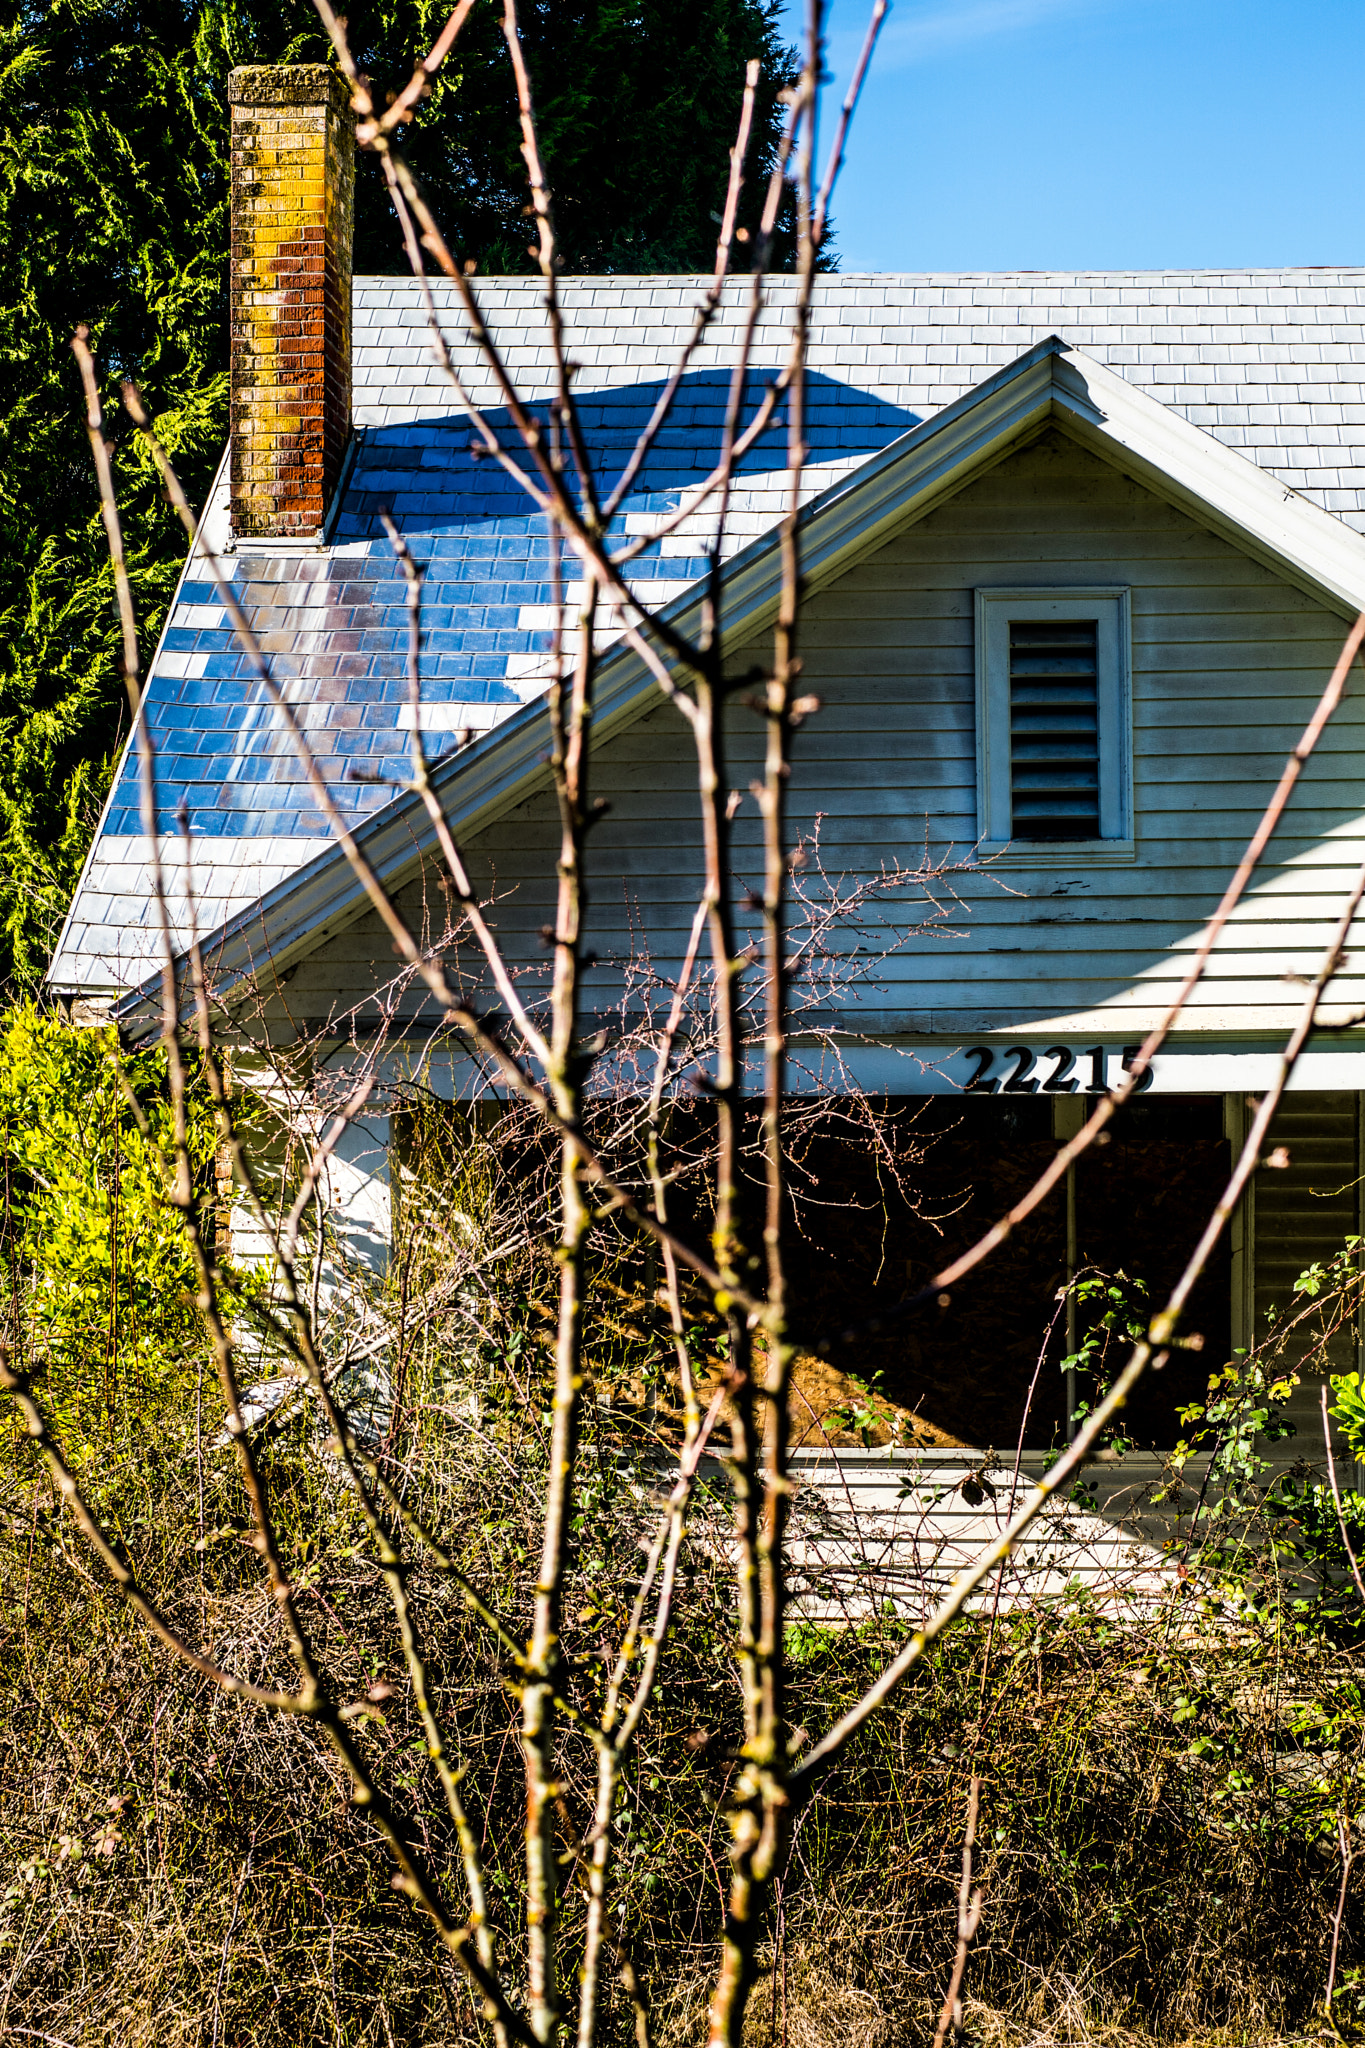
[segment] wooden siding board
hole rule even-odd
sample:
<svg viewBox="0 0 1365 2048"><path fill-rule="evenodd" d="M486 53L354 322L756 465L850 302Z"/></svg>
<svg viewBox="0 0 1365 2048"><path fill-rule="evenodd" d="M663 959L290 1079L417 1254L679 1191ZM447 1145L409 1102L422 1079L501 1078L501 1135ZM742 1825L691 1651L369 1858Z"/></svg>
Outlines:
<svg viewBox="0 0 1365 2048"><path fill-rule="evenodd" d="M1178 980L1195 949L1194 938L1153 925L1145 929L1126 927L1116 933L1091 931L1087 979L1116 980L1149 986L1157 979ZM1332 928L1324 922L1316 944L1308 940L1292 946L1269 937L1262 947L1222 946L1216 955L1220 985L1239 977L1250 981L1291 971L1302 974L1315 969ZM942 944L913 934L905 940L904 949L878 970L878 980L921 979L926 962L943 962ZM997 948L998 967L991 970L993 978L1032 980L1034 963L1002 948ZM952 941L965 969L968 941ZM1344 986L1361 977L1346 974ZM1154 949L1160 952L1160 961L1153 961ZM913 962L905 956L913 946Z"/></svg>
<svg viewBox="0 0 1365 2048"><path fill-rule="evenodd" d="M1163 1008L1178 984L1179 974L1140 976L1121 972L1059 975L1056 968L1030 973L1023 957L1004 961L998 974L968 977L926 973L900 978L881 972L877 977L892 1007L999 1011L1003 1022L1016 1009L1034 1007L1044 1015L1065 1009L1095 1015L1097 1029L1104 1030L1099 1018L1105 1007ZM1284 988L1273 990L1279 975L1241 978L1219 977L1213 985L1202 984L1191 998L1188 1024L1204 1010L1215 1006L1247 1012L1248 1027L1257 1028L1252 1014L1260 1005L1297 1015L1297 1006L1286 1005ZM1358 1005L1364 985L1357 976L1334 989L1331 1003ZM866 1008L883 1006L870 994L866 995Z"/></svg>
<svg viewBox="0 0 1365 2048"><path fill-rule="evenodd" d="M936 744L919 747L921 769L929 759L937 771L934 791L918 795L903 788L904 765L886 753L872 761L837 757L822 760L819 770L791 776L792 797L817 807L826 795L846 789L867 808L846 808L839 821L841 831L856 833L861 819L873 813L898 815L908 822L926 819L935 827L971 828L968 838L975 839L974 764L952 735L940 735ZM1156 838L1164 814L1180 819L1192 813L1228 816L1232 830L1247 813L1235 798L1250 780L1274 779L1285 755L1273 748L1262 755L1233 755L1225 774L1219 764L1229 758L1211 750L1197 770L1173 751L1168 761L1139 761L1135 781L1148 793L1144 817L1138 818L1139 837ZM616 825L650 819L695 820L696 794L684 788L650 787L644 766L612 783L609 800ZM1362 791L1346 772L1331 778L1324 769L1311 787L1292 801L1287 817L1290 829L1317 835L1332 822L1354 823ZM755 823L753 806L745 799L737 828L744 833ZM1167 792L1189 782L1194 794L1164 801ZM792 819L795 829L811 826L814 812ZM1207 802L1197 802L1200 788L1207 790ZM1211 836L1207 825L1196 837Z"/></svg>
<svg viewBox="0 0 1365 2048"><path fill-rule="evenodd" d="M961 596L960 570L969 551L989 572L993 581L1005 586L1036 578L1040 583L1087 580L1127 583L1148 588L1184 584L1193 590L1207 588L1207 570L1194 543L1168 549L1147 547L1137 552L1092 527L1071 532L1065 554L1066 577L1061 574L1057 548L1043 535L1033 545L1022 545L1014 535L1010 546L993 549L984 535L970 551L960 536L925 536L925 529L938 514L931 514L922 526L915 528L924 589L938 589L954 600ZM1223 572L1234 589L1243 582L1252 588L1255 578L1272 572L1247 558L1243 574L1228 566ZM1202 537L1212 547L1229 545L1210 535ZM1074 573L1081 564L1089 565L1085 578ZM846 599L849 617L857 616L850 600ZM850 577L862 573L856 568L848 572ZM987 488L986 482L970 488Z"/></svg>
<svg viewBox="0 0 1365 2048"><path fill-rule="evenodd" d="M1255 1334L1262 1341L1270 1332L1270 1309L1283 1313L1299 1305L1292 1288L1299 1274L1315 1261L1330 1259L1360 1226L1358 1097L1342 1091L1286 1097L1268 1134L1267 1151L1284 1146L1290 1155L1287 1169L1259 1169L1254 1188L1255 1244L1254 1278ZM1307 1373L1291 1400L1288 1412L1299 1433L1298 1451L1313 1457L1321 1452L1320 1375ZM1356 1337L1347 1329L1334 1338L1330 1363L1339 1372L1356 1365ZM1285 1365L1297 1364L1301 1340L1295 1340Z"/></svg>

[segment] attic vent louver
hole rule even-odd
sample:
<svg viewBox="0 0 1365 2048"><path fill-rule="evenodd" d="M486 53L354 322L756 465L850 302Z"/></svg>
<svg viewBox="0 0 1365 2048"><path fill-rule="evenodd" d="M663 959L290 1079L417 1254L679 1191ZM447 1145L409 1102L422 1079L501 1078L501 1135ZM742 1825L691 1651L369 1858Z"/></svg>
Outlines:
<svg viewBox="0 0 1365 2048"><path fill-rule="evenodd" d="M1026 840L1092 839L1099 836L1099 757L1097 628L1094 620L1062 623L1010 622L1010 758L1013 837Z"/></svg>

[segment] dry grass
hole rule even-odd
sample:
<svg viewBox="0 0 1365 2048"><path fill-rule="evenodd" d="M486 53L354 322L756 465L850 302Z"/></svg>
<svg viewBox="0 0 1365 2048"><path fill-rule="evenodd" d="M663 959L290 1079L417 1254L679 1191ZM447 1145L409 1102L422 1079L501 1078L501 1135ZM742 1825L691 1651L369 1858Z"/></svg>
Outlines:
<svg viewBox="0 0 1365 2048"><path fill-rule="evenodd" d="M1143 2037L1269 2040L1313 2025L1340 1874L1329 1831L1362 1761L1361 1660L1302 1637L1152 1624L1126 1632L1082 1608L1021 1615L999 1626L983 1688L984 1624L969 1622L830 1777L803 1819L784 1884L782 1954L766 1959L747 2038L793 2048L929 2043L949 1961L966 1778L980 1771L985 1918L970 1977L972 2043L1136 2048ZM54 2040L85 2048L182 2043L195 2048L439 2048L480 2038L464 1985L391 1886L389 1864L312 1729L262 1718L171 1667L88 1572L14 1443L5 1452L8 1539L0 1558L0 2041ZM698 2042L718 1927L725 1802L739 1730L739 1694L722 1647L728 1621L711 1545L698 1545L666 1688L647 1720L625 1798L624 1898L661 2048ZM339 1696L360 1701L377 1678L397 1686L362 1726L371 1761L410 1806L435 1862L455 1871L401 1678L389 1609L347 1500L301 1433L271 1451L293 1561L323 1661ZM467 1755L503 1948L514 1957L523 1938L518 1885L523 1788L508 1675L438 1575L416 1580L442 1703ZM281 1644L244 1547L232 1533L198 1552L192 1504L132 1461L108 1503L184 1623L242 1670L284 1673ZM443 1527L514 1620L524 1605L537 1476L533 1431L510 1458L509 1423L445 1430L440 1460L413 1468ZM580 1696L594 1697L606 1616L631 1582L642 1502L603 1441L602 1491L580 1543L569 1646ZM793 1717L818 1730L882 1660L896 1623L840 1634L803 1630L794 1642ZM591 1754L569 1742L562 1762L570 1809L581 1816L591 1781ZM1361 1963L1358 1883L1348 1913L1343 1968ZM210 1521L229 1524L230 1479L210 1473ZM629 2014L617 2003L606 2038L630 2040ZM130 1526L134 1478L144 1515Z"/></svg>

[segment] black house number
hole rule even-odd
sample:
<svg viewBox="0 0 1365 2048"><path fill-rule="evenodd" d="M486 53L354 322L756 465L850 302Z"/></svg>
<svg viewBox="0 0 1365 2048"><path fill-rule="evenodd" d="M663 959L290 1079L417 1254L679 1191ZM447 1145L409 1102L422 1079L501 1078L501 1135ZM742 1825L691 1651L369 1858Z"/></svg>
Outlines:
<svg viewBox="0 0 1365 2048"><path fill-rule="evenodd" d="M975 1070L965 1085L967 1092L1014 1094L1085 1092L1094 1096L1108 1092L1107 1063L1111 1055L1108 1048L1098 1046L1079 1050L1061 1046L1048 1047L1040 1055L1020 1045L997 1054L996 1049L978 1046L967 1049L966 1058L976 1062ZM1151 1087L1154 1072L1149 1064L1132 1091L1138 1095ZM1122 1048L1121 1059L1123 1070L1128 1071L1141 1048L1135 1045ZM1038 1072L1040 1062L1054 1062L1049 1072Z"/></svg>

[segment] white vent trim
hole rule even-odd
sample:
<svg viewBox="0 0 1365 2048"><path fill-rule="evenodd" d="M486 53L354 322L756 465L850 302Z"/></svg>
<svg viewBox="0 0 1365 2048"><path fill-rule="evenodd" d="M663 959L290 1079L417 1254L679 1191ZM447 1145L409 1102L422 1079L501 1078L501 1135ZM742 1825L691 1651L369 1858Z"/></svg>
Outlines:
<svg viewBox="0 0 1365 2048"><path fill-rule="evenodd" d="M1032 586L978 588L975 593L978 814L979 850L983 856L1037 865L1076 864L1078 856L1105 864L1136 859L1132 784L1131 631L1129 589L1120 585ZM1013 838L1010 658L1010 626L1014 623L1067 623L1094 621L1097 631L1099 746L1099 837L1051 841Z"/></svg>

